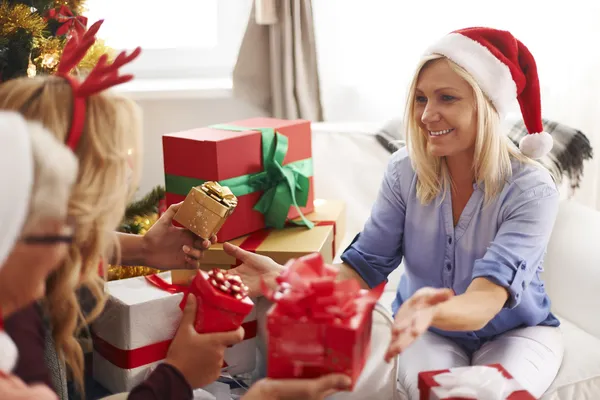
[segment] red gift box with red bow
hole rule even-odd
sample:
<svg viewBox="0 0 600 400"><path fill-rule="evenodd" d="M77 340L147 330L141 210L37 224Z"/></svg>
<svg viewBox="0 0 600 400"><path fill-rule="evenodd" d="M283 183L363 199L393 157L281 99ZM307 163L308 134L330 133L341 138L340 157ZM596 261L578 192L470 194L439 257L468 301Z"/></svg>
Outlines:
<svg viewBox="0 0 600 400"><path fill-rule="evenodd" d="M267 376L273 378L313 378L336 372L345 374L352 378L354 384L358 379L370 352L372 317L373 308L384 290L385 282L371 290L361 289L359 283L355 280L336 281L337 268L324 264L322 257L318 252L287 262L285 271L277 280L279 287L273 291L263 286L264 295L275 303L269 311L267 317L268 346L267 367Z"/></svg>
<svg viewBox="0 0 600 400"><path fill-rule="evenodd" d="M519 383L498 363L486 366L475 366L461 367L443 370L429 371L419 373L418 380L420 400L472 400L476 399L483 400L535 400L535 397L521 387Z"/></svg>
<svg viewBox="0 0 600 400"><path fill-rule="evenodd" d="M189 293L196 296L197 304L197 312L195 322L195 328L198 333L205 333L225 332L238 329L248 314L252 311L254 304L247 296L247 289L238 275L231 275L226 271L216 269L209 272L199 271L192 281L189 287ZM188 296L184 296L180 304L180 309L184 309Z"/></svg>

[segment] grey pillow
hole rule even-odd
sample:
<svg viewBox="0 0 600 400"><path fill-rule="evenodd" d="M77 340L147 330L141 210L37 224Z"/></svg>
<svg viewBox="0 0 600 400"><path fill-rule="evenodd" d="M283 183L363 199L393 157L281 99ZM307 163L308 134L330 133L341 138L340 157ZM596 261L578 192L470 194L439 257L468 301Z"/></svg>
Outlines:
<svg viewBox="0 0 600 400"><path fill-rule="evenodd" d="M393 119L387 122L380 130L376 132L376 137L379 143L381 143L384 148L392 153L402 147L402 143L405 139L403 132L403 120L399 118L397 119Z"/></svg>

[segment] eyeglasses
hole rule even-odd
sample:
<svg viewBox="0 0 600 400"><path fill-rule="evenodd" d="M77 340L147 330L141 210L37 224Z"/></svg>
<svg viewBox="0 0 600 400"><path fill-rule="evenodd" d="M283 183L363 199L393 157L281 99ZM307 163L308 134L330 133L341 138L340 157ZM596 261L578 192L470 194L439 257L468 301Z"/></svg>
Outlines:
<svg viewBox="0 0 600 400"><path fill-rule="evenodd" d="M22 242L26 244L34 245L38 245L42 244L46 245L50 245L63 243L70 244L73 242L73 235L57 235L41 236L29 235L31 236L26 236L22 238Z"/></svg>
<svg viewBox="0 0 600 400"><path fill-rule="evenodd" d="M26 244L33 245L51 245L64 243L69 244L73 243L75 228L75 221L69 216L65 224L70 232L69 234L45 235L28 235L21 238L21 241Z"/></svg>

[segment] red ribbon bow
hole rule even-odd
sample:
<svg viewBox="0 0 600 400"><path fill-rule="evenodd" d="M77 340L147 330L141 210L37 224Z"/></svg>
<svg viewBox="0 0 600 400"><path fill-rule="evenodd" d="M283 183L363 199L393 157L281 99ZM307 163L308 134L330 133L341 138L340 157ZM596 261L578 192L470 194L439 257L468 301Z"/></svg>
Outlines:
<svg viewBox="0 0 600 400"><path fill-rule="evenodd" d="M86 31L88 19L84 16L75 16L70 9L66 5L62 5L58 11L55 9L51 9L47 14L46 20L53 19L62 24L56 31L56 35L58 36L66 34L73 30L80 36Z"/></svg>
<svg viewBox="0 0 600 400"><path fill-rule="evenodd" d="M195 329L200 333L224 332L237 329L241 325L246 316L251 312L254 305L250 299L246 298L239 300L213 287L207 280L207 274L200 270L189 286L172 284L165 281L157 275L144 276L147 282L161 289L170 293L184 293L183 298L179 306L183 310L187 301L188 294L194 294L197 300L197 310L195 324Z"/></svg>
<svg viewBox="0 0 600 400"><path fill-rule="evenodd" d="M263 292L267 298L278 305L280 312L295 319L305 318L309 320L321 322L332 321L343 323L347 322L361 311L377 302L385 287L385 282L369 291L360 288L359 283L353 279L341 281L335 281L338 271L335 267L324 264L321 254L315 253L288 262L286 271L276 279L279 286L277 290L270 289L262 282Z"/></svg>

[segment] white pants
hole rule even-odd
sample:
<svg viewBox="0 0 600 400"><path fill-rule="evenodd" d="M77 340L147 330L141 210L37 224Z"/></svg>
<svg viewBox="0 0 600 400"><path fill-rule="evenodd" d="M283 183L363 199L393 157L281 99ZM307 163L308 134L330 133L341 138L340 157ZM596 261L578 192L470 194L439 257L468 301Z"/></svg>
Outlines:
<svg viewBox="0 0 600 400"><path fill-rule="evenodd" d="M403 353L398 358L398 390L401 398L410 400L419 399L418 386L418 373L422 371L437 370L472 365L483 365L499 363L527 390L537 398L541 397L551 384L556 376L562 362L563 352L563 339L560 329L554 327L536 326L512 330L485 344L470 357L461 347L449 339L434 333L428 332L420 338Z"/></svg>

